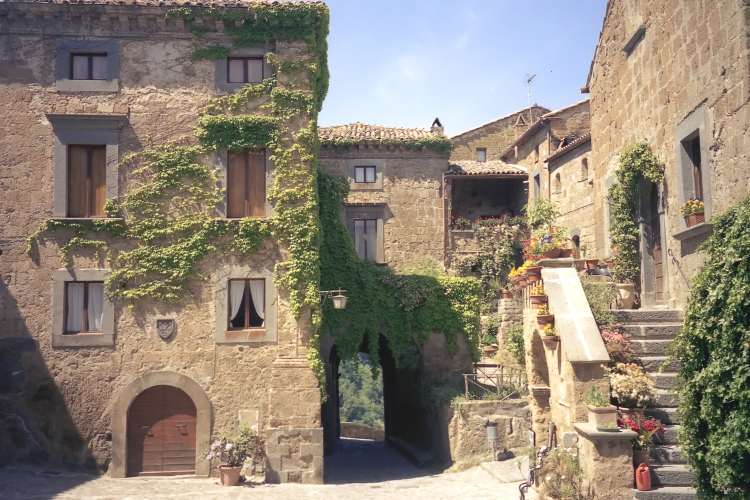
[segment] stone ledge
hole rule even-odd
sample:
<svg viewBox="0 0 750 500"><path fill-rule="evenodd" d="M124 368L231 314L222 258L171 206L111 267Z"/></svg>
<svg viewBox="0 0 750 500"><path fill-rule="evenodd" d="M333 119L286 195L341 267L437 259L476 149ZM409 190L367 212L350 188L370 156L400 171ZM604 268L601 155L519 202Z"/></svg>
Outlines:
<svg viewBox="0 0 750 500"><path fill-rule="evenodd" d="M574 425L575 430L582 436L592 441L613 440L632 440L636 438L638 434L633 431L622 429L616 432L600 431L592 424L588 423L578 423Z"/></svg>
<svg viewBox="0 0 750 500"><path fill-rule="evenodd" d="M677 232L671 236L679 241L680 241L707 236L711 234L712 230L712 224L709 222L704 222Z"/></svg>

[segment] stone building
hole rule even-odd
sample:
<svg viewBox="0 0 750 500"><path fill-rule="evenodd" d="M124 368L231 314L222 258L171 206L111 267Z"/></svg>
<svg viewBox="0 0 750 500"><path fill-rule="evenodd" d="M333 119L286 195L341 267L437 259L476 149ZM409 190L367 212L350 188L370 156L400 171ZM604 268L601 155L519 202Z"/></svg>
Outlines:
<svg viewBox="0 0 750 500"><path fill-rule="evenodd" d="M88 248L72 251L71 262L64 262L58 251L73 235L64 229L41 239L35 256L27 256L26 241L48 219L64 225L105 216L105 203L135 188L129 171L117 168L125 154L173 141L195 141L194 129L208 100L269 77L275 70L263 59L268 52L288 63L313 60L306 42L285 37L258 46L237 48L218 21L209 25L209 41L229 48L227 54L213 61L193 58L196 42L184 18L166 16L167 10L184 2L120 2L104 0L77 3L19 0L0 3L0 99L3 111L0 140L0 387L3 418L0 422L1 461L28 459L96 465L116 476L183 472L210 473L206 455L210 438L248 426L265 436L271 481L321 482L323 477L323 438L318 381L306 360L304 339L309 327L308 314L297 320L291 312L289 293L273 284L274 266L288 255L288 248L269 239L252 255L245 258L218 252L198 265L202 280L190 280L184 301L172 305L150 300L130 308L109 299L101 285L110 272L109 261ZM278 208L265 195L278 171L261 150L228 154L222 149L205 157L222 185L232 184L216 215L219 219L244 216L265 217ZM328 10L322 3L285 3L285 8L310 8L318 30L325 36ZM311 82L278 72L277 88L311 90ZM280 123L295 133L317 117L312 113ZM214 6L263 8L264 2L217 1ZM107 246L121 251L129 244L106 239ZM242 178L251 179L252 189L242 189ZM315 167L310 161L299 166L301 172Z"/></svg>
<svg viewBox="0 0 750 500"><path fill-rule="evenodd" d="M646 304L663 303L684 306L691 281L702 262L699 246L711 231L711 219L749 195L746 166L750 147L750 63L748 38L750 5L744 0L729 0L725 2L676 2L660 0L654 1L609 2L588 78L583 91L590 93L592 159L590 167L594 180L595 245L597 256L611 256L607 189L615 182L613 173L617 166L619 153L625 146L637 142L646 142L665 166L665 180L661 185L642 190L641 211L642 299ZM681 206L690 198L701 198L705 205L705 223L688 228L680 212Z"/></svg>
<svg viewBox="0 0 750 500"><path fill-rule="evenodd" d="M459 161L485 161L502 160L502 154L509 145L542 115L551 111L538 105L533 105L452 137L453 149L450 160Z"/></svg>

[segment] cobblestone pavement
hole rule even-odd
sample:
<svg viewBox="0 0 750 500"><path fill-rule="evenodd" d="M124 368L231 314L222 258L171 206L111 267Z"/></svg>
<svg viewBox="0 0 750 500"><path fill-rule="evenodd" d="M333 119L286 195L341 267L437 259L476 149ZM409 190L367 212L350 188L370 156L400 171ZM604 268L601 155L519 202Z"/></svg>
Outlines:
<svg viewBox="0 0 750 500"><path fill-rule="evenodd" d="M375 499L438 500L478 500L482 499L513 500L518 498L517 482L503 483L485 467L475 467L461 472L429 474L413 466L394 451L386 447L362 447L349 445L326 464L329 472L326 480L337 484L315 485L301 485L295 484L240 486L231 488L220 486L216 478L170 477L144 477L117 479L25 466L8 466L0 469L0 498L9 500L76 499L94 500L117 499L159 500L164 499L211 499L306 500L310 499L343 500Z"/></svg>

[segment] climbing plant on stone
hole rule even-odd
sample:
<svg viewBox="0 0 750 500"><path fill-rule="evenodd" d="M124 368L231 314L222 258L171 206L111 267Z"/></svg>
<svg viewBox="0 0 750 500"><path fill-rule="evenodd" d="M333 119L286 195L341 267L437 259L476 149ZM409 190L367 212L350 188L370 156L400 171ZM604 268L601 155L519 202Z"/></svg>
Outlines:
<svg viewBox="0 0 750 500"><path fill-rule="evenodd" d="M683 327L673 346L673 354L680 362L680 406L681 426L680 441L696 474L699 497L711 499L750 499L750 257L750 198L742 203L712 221L713 234L704 246L706 257L704 266L693 282Z"/></svg>
<svg viewBox="0 0 750 500"><path fill-rule="evenodd" d="M610 187L609 194L611 205L611 239L613 248L615 252L613 277L618 281L634 283L638 281L640 274L640 257L639 252L640 234L637 220L639 200L639 184L644 180L658 185L662 182L664 175L663 166L647 144L643 143L637 143L624 148L619 157L619 165L615 172L617 183Z"/></svg>

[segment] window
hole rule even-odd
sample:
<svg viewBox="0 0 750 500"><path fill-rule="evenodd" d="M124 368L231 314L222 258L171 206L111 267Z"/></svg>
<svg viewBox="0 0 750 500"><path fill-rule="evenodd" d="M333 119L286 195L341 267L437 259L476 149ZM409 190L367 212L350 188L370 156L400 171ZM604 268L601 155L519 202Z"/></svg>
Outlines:
<svg viewBox="0 0 750 500"><path fill-rule="evenodd" d="M534 199L536 199L540 198L541 192L541 179L539 174L535 174L534 177L533 182L534 180L533 191Z"/></svg>
<svg viewBox="0 0 750 500"><path fill-rule="evenodd" d="M377 237L377 219L354 219L354 234L355 248L358 255L362 260L372 261L376 261Z"/></svg>
<svg viewBox="0 0 750 500"><path fill-rule="evenodd" d="M266 188L266 180L265 151L247 151L237 153L229 152L228 157L227 184L227 217L233 218L250 217L261 217L265 215Z"/></svg>
<svg viewBox="0 0 750 500"><path fill-rule="evenodd" d="M75 80L104 80L108 79L107 72L107 53L72 53L70 56L70 79Z"/></svg>
<svg viewBox="0 0 750 500"><path fill-rule="evenodd" d="M258 83L262 81L264 77L264 62L262 57L231 57L227 59L227 82L232 83Z"/></svg>
<svg viewBox="0 0 750 500"><path fill-rule="evenodd" d="M701 166L700 133L696 131L693 135L682 141L682 147L684 148L688 161L688 166L690 170L690 176L692 179L692 194L691 198L703 200L703 184Z"/></svg>
<svg viewBox="0 0 750 500"><path fill-rule="evenodd" d="M538 162L539 158L539 153L540 149L539 148L539 144L536 144L534 148L534 161L537 162Z"/></svg>
<svg viewBox="0 0 750 500"><path fill-rule="evenodd" d="M265 324L265 279L234 279L229 281L229 330L233 330L255 328L263 328Z"/></svg>
<svg viewBox="0 0 750 500"><path fill-rule="evenodd" d="M571 239L573 247L573 257L577 259L582 257L581 256L581 251L580 236L578 235L573 235Z"/></svg>
<svg viewBox="0 0 750 500"><path fill-rule="evenodd" d="M554 181L553 188L555 193L561 193L562 189L561 181L561 177L560 173L556 173L554 177Z"/></svg>
<svg viewBox="0 0 750 500"><path fill-rule="evenodd" d="M104 207L107 193L106 178L106 146L100 146L68 145L67 197L67 217L104 217Z"/></svg>
<svg viewBox="0 0 750 500"><path fill-rule="evenodd" d="M477 148L475 153L476 161L481 162L486 162L487 160L487 152L486 148Z"/></svg>
<svg viewBox="0 0 750 500"><path fill-rule="evenodd" d="M65 303L64 334L89 333L102 333L103 309L103 282L78 282L72 281L65 283Z"/></svg>
<svg viewBox="0 0 750 500"><path fill-rule="evenodd" d="M587 158L583 158L581 162L581 180L587 180L589 175L588 168L588 162Z"/></svg>
<svg viewBox="0 0 750 500"><path fill-rule="evenodd" d="M355 183L376 183L376 166L355 166Z"/></svg>

